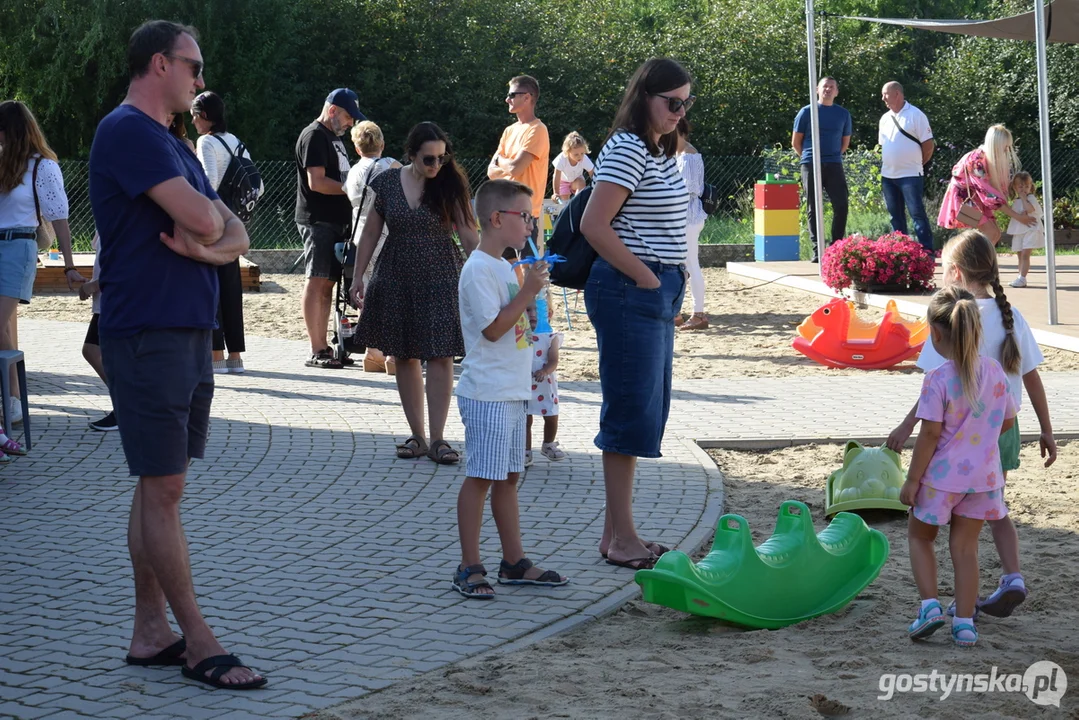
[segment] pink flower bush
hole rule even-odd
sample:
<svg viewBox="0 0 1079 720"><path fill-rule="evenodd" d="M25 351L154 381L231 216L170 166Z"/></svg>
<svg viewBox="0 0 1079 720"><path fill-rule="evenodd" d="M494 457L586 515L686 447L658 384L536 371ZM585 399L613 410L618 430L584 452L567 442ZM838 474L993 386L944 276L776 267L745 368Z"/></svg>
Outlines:
<svg viewBox="0 0 1079 720"><path fill-rule="evenodd" d="M840 290L853 286L857 289L864 289L872 285L898 285L917 290L932 290L935 265L933 256L918 243L903 233L893 232L874 240L858 233L837 241L825 251L822 261L823 279L828 286L836 290Z"/></svg>

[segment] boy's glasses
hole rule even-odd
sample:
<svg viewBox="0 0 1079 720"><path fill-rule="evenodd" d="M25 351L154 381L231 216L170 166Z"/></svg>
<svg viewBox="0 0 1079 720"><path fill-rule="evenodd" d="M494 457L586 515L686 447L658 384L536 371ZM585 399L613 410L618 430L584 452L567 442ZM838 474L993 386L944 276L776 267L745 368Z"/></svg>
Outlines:
<svg viewBox="0 0 1079 720"><path fill-rule="evenodd" d="M677 113L680 109L684 108L687 113L695 102L696 96L690 96L684 100L676 97L658 94L654 94L654 96L667 100L669 113Z"/></svg>
<svg viewBox="0 0 1079 720"><path fill-rule="evenodd" d="M497 210L495 211L502 214L516 215L519 216L526 225L534 225L535 219L529 212L525 211Z"/></svg>
<svg viewBox="0 0 1079 720"><path fill-rule="evenodd" d="M442 166L449 163L451 159L451 155L449 154L437 155L439 156L431 155L423 156L422 161L423 165L429 167Z"/></svg>

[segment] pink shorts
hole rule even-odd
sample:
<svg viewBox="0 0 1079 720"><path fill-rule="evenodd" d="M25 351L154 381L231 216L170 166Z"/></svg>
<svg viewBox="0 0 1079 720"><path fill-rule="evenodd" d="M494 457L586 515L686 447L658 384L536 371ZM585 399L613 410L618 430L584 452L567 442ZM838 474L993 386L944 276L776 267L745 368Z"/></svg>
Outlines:
<svg viewBox="0 0 1079 720"><path fill-rule="evenodd" d="M1003 499L1003 487L991 491L967 493L941 491L922 483L917 494L913 514L919 520L927 524L938 526L948 524L953 514L962 517L984 521L1000 519L1009 513Z"/></svg>

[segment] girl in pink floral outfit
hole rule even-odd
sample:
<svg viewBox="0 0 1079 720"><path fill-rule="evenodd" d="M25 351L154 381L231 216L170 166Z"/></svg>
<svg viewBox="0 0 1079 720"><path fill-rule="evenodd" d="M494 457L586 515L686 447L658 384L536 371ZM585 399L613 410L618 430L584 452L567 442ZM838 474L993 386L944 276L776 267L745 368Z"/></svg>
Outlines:
<svg viewBox="0 0 1079 720"><path fill-rule="evenodd" d="M938 600L937 563L934 546L939 526L950 524L949 542L954 572L956 610L952 625L952 638L959 647L972 647L979 637L973 621L979 584L978 537L984 521L1000 519L1008 512L1003 500L1004 477L998 443L1000 435L1013 425L1017 409L1000 363L979 353L982 336L980 311L972 293L954 286L939 291L930 302L928 317L934 348L947 362L925 374L917 414L921 427L900 499L912 507L907 528L911 566L922 602L917 618L907 627L910 639L923 640L945 624L945 611Z"/></svg>
<svg viewBox="0 0 1079 720"><path fill-rule="evenodd" d="M937 222L940 227L953 229L971 226L957 219L963 204L972 205L982 216L976 227L996 245L1002 233L995 219L995 211L1000 211L1026 225L1033 226L1038 221L1030 215L1013 210L1007 202L1012 175L1019 170L1020 164L1014 148L1010 131L1004 125L996 124L988 129L983 145L965 154L952 169L952 178L942 202Z"/></svg>

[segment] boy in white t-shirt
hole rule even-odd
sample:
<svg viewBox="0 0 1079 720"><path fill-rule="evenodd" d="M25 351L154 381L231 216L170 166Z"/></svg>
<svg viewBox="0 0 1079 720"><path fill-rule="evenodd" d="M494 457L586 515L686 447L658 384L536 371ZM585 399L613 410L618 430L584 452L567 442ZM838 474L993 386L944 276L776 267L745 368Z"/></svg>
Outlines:
<svg viewBox="0 0 1079 720"><path fill-rule="evenodd" d="M565 584L568 580L553 571L537 568L524 555L520 536L517 483L523 470L526 410L530 393L531 361L531 330L524 311L546 284L548 273L547 263L537 262L528 269L521 288L512 265L501 257L507 248L522 249L532 230L532 191L525 185L509 180L494 180L483 184L476 195L476 207L481 226L481 242L462 268L459 284L459 308L466 353L456 391L461 418L465 428L466 477L458 496L457 511L462 560L454 574L452 587L467 598L494 599L493 587L483 579L487 573L480 559L480 536L485 500L493 481L491 504L503 551L498 577L499 584L555 586Z"/></svg>

